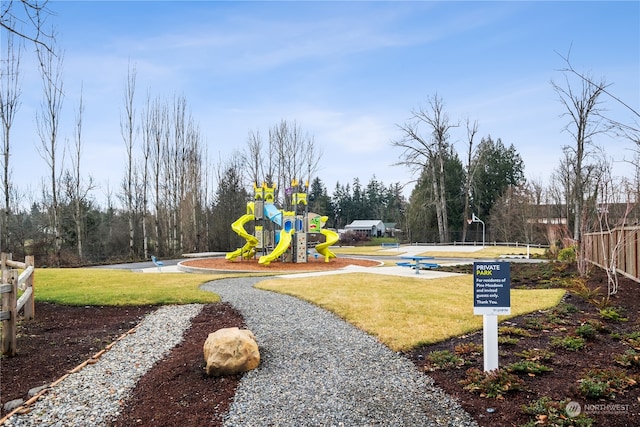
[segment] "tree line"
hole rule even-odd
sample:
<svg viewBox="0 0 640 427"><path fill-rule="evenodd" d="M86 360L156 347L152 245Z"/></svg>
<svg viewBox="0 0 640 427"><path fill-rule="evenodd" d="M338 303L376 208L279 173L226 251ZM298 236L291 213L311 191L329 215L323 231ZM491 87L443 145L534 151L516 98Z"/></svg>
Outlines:
<svg viewBox="0 0 640 427"><path fill-rule="evenodd" d="M44 33L40 19L44 9L36 8L37 28L29 35L16 31L10 8L3 10L3 52L0 70L0 116L2 120L2 215L0 219L0 248L19 257L31 253L50 265L74 265L114 261L148 259L151 254L161 257L179 256L185 252L228 251L242 244L229 225L245 212L254 185L276 186L276 203L290 211L293 182L306 188L310 211L330 216L328 226L339 230L357 219L374 219L395 224L396 237L404 241L448 243L486 240L556 245L578 243L585 232L619 223L622 216L614 214L619 205L626 205L624 222L639 221L636 205L640 192L638 158L631 159L636 171L633 177L615 177L612 162L594 142L595 135L607 133L639 153L640 141L637 121L627 125L609 119L602 105L604 95L627 106L610 92L606 80L597 81L574 70L566 57L567 68L561 71L563 82L550 82L566 112L566 131L571 137L547 186L525 178L525 165L514 144L489 135L479 137L479 123L468 118L451 119L444 100L437 94L427 97L427 105L412 109L409 121L397 125L399 136L389 144L402 152L395 165L408 168L416 177L408 199L404 196L407 183L383 183L373 176L365 186L357 176L349 183L336 182L331 195L318 173L323 154L313 138L294 120L282 120L265 130L249 130L244 148L223 159L211 159L199 126L185 96L156 94L149 89L140 103L136 67L130 63L123 86L123 100L119 125L126 159L125 173L118 187L106 189L106 207L95 202L96 185L83 167L83 116L85 109L81 90L75 112L70 164L64 165L59 124L64 99L63 53L55 44L55 32ZM20 103L20 64L24 40L34 43L42 79L43 101L35 119L39 140L38 153L47 166L40 196L25 202L24 195L11 180L11 127ZM486 237L482 233L474 217L486 223ZM636 121L639 115L628 107Z"/></svg>

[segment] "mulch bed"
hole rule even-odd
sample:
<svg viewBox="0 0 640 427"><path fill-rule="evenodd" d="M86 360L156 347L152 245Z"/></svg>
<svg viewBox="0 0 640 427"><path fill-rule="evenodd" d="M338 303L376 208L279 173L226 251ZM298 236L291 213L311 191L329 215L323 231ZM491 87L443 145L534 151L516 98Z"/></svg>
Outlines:
<svg viewBox="0 0 640 427"><path fill-rule="evenodd" d="M249 259L249 260L237 258L236 260L230 261L223 258L206 258L183 261L182 265L189 267L218 270L223 271L245 271L270 273L285 272L289 273L298 272L326 271L340 269L352 265L371 267L379 265L379 262L365 259L341 257L332 258L329 262L325 262L325 257L316 257L310 256L307 263L296 263L275 261L267 265L262 265L258 264L258 259Z"/></svg>
<svg viewBox="0 0 640 427"><path fill-rule="evenodd" d="M611 400L586 399L579 394L577 381L586 369L620 367L631 376L640 374L639 366L624 367L615 363L614 356L631 348L629 343L615 337L640 331L640 284L621 277L618 294L612 297L609 305L622 308L627 321L621 322L602 320L596 307L576 294L569 293L564 303L572 305L573 310L539 312L511 319L509 325L529 330L532 336L519 338L517 344L500 346L500 367L521 359L515 354L531 348L549 348L556 354L546 365L553 368L553 372L532 376L522 375L524 386L521 391L507 393L503 399L487 398L464 390L459 383L469 367L483 368L482 354L463 354L466 363L462 368L430 371L429 353L435 350L454 350L458 345L471 343L482 344L482 335L478 333L419 348L406 354L426 374L432 376L438 385L455 398L483 426L518 426L537 419L523 413L520 407L544 396L557 400L570 399L582 404L618 404L629 409L616 413L588 413L598 424L615 427L636 425L640 414L640 386L631 387ZM123 404L123 414L113 426L150 425L220 425L234 394L239 377L209 378L204 373L202 346L208 334L221 327L242 326L242 319L232 307L222 303L208 305L194 321L183 342L143 377L133 391L132 398ZM1 403L17 398L27 398L26 393L30 388L50 383L93 355L134 326L156 307L74 307L36 303L36 320L20 323L17 357L2 359ZM571 351L550 347L550 337L574 334L577 327L588 321L600 321L605 328L587 342L586 350ZM555 281L548 279L548 272L540 272L541 266L512 264L512 287L554 286ZM605 275L595 270L587 284L590 289L606 286ZM569 277L573 272L564 269L552 272L558 277ZM531 329L532 325L546 325L541 329ZM539 418L539 425L549 425ZM249 263L242 261L243 269ZM269 266L275 270L276 262Z"/></svg>

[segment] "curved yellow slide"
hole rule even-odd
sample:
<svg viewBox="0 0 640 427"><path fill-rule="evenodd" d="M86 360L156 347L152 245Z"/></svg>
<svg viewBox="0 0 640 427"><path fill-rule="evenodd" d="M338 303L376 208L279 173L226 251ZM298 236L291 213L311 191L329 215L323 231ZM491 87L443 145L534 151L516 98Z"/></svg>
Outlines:
<svg viewBox="0 0 640 427"><path fill-rule="evenodd" d="M329 246L334 245L339 239L339 235L333 231L325 229L321 229L320 232L325 236L326 240L324 243L319 244L315 247L316 251L325 257L325 262L329 262L330 258L334 258L337 256L333 252L329 250Z"/></svg>
<svg viewBox="0 0 640 427"><path fill-rule="evenodd" d="M246 214L243 215L231 225L232 230L248 242L241 248L226 254L226 260L232 260L242 255L245 258L251 258L255 252L255 248L258 243L258 239L254 236L245 231L244 224L255 219L253 214Z"/></svg>
<svg viewBox="0 0 640 427"><path fill-rule="evenodd" d="M280 232L279 242L272 252L266 255L260 257L258 263L262 265L269 265L271 261L275 260L287 250L291 242L292 238L291 233L283 229Z"/></svg>

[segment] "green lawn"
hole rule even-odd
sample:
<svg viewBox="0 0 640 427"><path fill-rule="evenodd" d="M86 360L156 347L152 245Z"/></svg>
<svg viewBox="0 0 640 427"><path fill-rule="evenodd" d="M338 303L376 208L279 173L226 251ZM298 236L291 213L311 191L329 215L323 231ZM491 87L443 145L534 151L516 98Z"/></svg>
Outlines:
<svg viewBox="0 0 640 427"><path fill-rule="evenodd" d="M475 252L452 251L426 251L418 255L425 256L433 256L443 258L496 258L502 255L527 255L527 250L526 246L488 246ZM332 247L331 250L336 254L368 256L399 256L407 253L401 245L399 249L393 248L383 248L379 246L374 247L370 246L362 246L358 247ZM543 255L546 250L541 248L530 248L530 255Z"/></svg>
<svg viewBox="0 0 640 427"><path fill-rule="evenodd" d="M210 292L199 290L199 286L205 282L231 276L229 275L212 275L173 273L139 273L126 270L86 268L70 269L42 268L35 271L35 300L70 305L87 305L91 306L110 305L116 306L131 305L149 305L203 303L211 303L220 301L219 295Z"/></svg>
<svg viewBox="0 0 640 427"><path fill-rule="evenodd" d="M464 275L435 279L422 279L359 273L295 279L269 279L259 283L257 287L292 295L311 302L335 313L342 318L376 337L394 351L407 350L422 344L437 342L482 328L482 316L473 316L473 276ZM239 276L235 274L213 275L170 273L136 273L124 270L82 268L78 269L54 269L36 269L35 284L36 300L61 304L94 306L107 305L149 305L203 303L214 303L220 300L217 294L200 290L199 286L207 281ZM562 289L511 290L512 315L501 319L555 306L565 293Z"/></svg>
<svg viewBox="0 0 640 427"><path fill-rule="evenodd" d="M284 279L267 280L259 283L256 287L296 296L326 309L374 336L395 351L407 350L423 344L436 342L477 330L482 329L482 316L473 315L473 275L463 275L429 280L360 273L310 278ZM538 290L511 290L511 316L499 316L500 320L557 305L564 294L564 290L558 289Z"/></svg>

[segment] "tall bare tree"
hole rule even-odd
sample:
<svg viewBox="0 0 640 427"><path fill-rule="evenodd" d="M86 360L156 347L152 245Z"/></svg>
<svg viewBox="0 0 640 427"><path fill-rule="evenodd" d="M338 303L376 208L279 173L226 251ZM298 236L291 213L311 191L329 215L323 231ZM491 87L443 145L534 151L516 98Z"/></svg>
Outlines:
<svg viewBox="0 0 640 427"><path fill-rule="evenodd" d="M5 0L0 3L0 28L4 29L9 34L15 35L21 38L35 43L37 48L47 50L51 52L53 48L50 43L54 41L53 33L48 34L44 30L46 19L50 12L46 7L49 0ZM27 23L27 28L18 27L17 23Z"/></svg>
<svg viewBox="0 0 640 427"><path fill-rule="evenodd" d="M478 122L474 120L473 124L467 117L466 123L467 139L468 146L467 149L467 160L465 178L465 189L464 215L462 237L462 242L466 241L467 228L468 224L466 220L471 217L469 210L470 210L470 204L471 188L476 169L479 162L474 162L474 155L475 151L474 146L474 138L478 131Z"/></svg>
<svg viewBox="0 0 640 427"><path fill-rule="evenodd" d="M565 79L564 86L552 81L552 85L566 111L561 116L570 118L564 129L573 137L573 145L568 145L563 148L571 153L573 162L573 190L571 203L573 207L574 224L573 231L573 238L579 242L583 228L583 221L585 197L585 191L588 186L586 180L588 176L585 172L588 167L588 162L593 153L593 136L606 131L607 127L602 123L601 116L600 97L607 85L603 79L596 85L589 84L585 79L573 84L565 72Z"/></svg>
<svg viewBox="0 0 640 427"><path fill-rule="evenodd" d="M411 111L411 119L403 125L397 125L404 135L400 139L392 141L392 145L403 150L399 161L395 165L405 165L415 172L419 173L428 168L431 178L440 242L449 242L449 234L444 165L447 151L449 147L449 131L459 124L451 123L448 116L444 110L444 101L436 94L428 99L429 108L420 107ZM428 136L424 136L420 129L423 125L428 127Z"/></svg>
<svg viewBox="0 0 640 427"><path fill-rule="evenodd" d="M83 178L81 172L81 161L83 140L82 137L82 129L84 109L83 95L83 91L81 86L79 105L76 115L76 122L74 138L75 145L75 149L71 157L73 172L73 194L72 196L74 208L73 216L76 228L77 242L76 241L78 258L83 259L84 255L83 249L85 218L85 206L89 192L94 189L93 179L90 174L87 181L83 183Z"/></svg>
<svg viewBox="0 0 640 427"><path fill-rule="evenodd" d="M2 49L5 53L0 60L0 118L2 122L2 157L3 183L2 187L4 207L0 221L0 250L5 251L10 251L9 223L11 214L11 191L12 187L10 158L11 146L10 133L15 115L20 105L19 98L21 93L19 76L21 52L21 43L16 43L13 32L8 32L2 39Z"/></svg>
<svg viewBox="0 0 640 427"><path fill-rule="evenodd" d="M58 186L59 176L62 170L63 159L59 159L58 146L60 116L64 99L62 74L63 70L63 54L50 49L37 49L43 86L44 99L41 104L41 111L36 114L36 127L41 142L38 151L49 168L50 176L50 202L51 226L55 236L54 245L56 256L56 262L59 262L62 239L61 235Z"/></svg>
<svg viewBox="0 0 640 427"><path fill-rule="evenodd" d="M120 123L121 133L125 145L127 157L127 164L124 188L129 229L129 257L131 260L134 256L135 233L134 220L135 213L134 208L134 156L133 152L135 141L135 110L134 103L136 79L136 68L129 65L127 77L124 87L124 111L121 115Z"/></svg>

